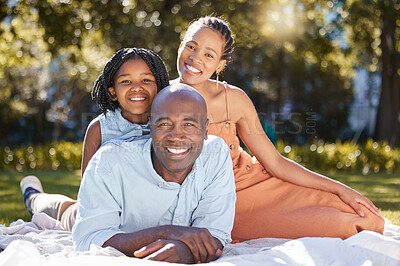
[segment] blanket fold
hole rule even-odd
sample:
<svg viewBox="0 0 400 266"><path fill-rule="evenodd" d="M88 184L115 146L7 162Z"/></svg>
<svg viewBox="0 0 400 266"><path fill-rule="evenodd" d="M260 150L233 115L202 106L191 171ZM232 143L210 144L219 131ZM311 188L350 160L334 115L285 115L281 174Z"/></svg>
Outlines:
<svg viewBox="0 0 400 266"><path fill-rule="evenodd" d="M384 235L368 231L361 232L345 240L338 238L328 238L308 237L292 240L287 239L265 238L251 240L235 244L228 244L225 248L221 257L217 261L209 263L223 266L228 265L246 266L251 265L400 265L400 227L386 221ZM117 250L109 247L103 248L95 245L91 246L89 251L83 252L75 252L70 232L62 230L59 222L42 213L33 215L31 223L20 220L11 223L9 227L0 224L0 248L5 249L0 255L0 266L19 265L41 266L46 265L68 266L83 265L108 265L112 264L125 265L176 265L137 259L127 257Z"/></svg>

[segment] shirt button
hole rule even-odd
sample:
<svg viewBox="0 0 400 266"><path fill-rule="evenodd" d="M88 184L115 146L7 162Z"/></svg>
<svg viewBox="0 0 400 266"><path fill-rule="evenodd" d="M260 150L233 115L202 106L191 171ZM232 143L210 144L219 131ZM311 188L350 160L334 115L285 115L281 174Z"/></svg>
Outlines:
<svg viewBox="0 0 400 266"><path fill-rule="evenodd" d="M178 224L181 222L179 221L181 220L177 219L174 221Z"/></svg>
<svg viewBox="0 0 400 266"><path fill-rule="evenodd" d="M157 184L159 185L157 186L162 187L163 183L162 184L161 182Z"/></svg>
<svg viewBox="0 0 400 266"><path fill-rule="evenodd" d="M250 170L250 166L248 164L246 167L247 170Z"/></svg>
<svg viewBox="0 0 400 266"><path fill-rule="evenodd" d="M226 122L225 126L228 128L230 125L230 123L228 122Z"/></svg>
<svg viewBox="0 0 400 266"><path fill-rule="evenodd" d="M235 145L233 144L231 144L230 147L231 150L235 149Z"/></svg>

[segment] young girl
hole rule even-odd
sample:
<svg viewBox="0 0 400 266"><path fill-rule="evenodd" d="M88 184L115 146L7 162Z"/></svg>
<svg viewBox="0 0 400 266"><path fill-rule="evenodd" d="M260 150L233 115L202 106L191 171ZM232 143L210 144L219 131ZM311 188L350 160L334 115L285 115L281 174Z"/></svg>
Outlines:
<svg viewBox="0 0 400 266"><path fill-rule="evenodd" d="M96 99L97 105L102 113L89 124L84 140L82 162L82 177L90 159L102 144L110 140L129 141L136 137L149 134L150 129L148 121L150 113L151 104L157 92L163 88L169 85L168 73L163 62L159 56L151 51L145 49L125 48L116 52L105 66L102 72L94 83L92 97ZM78 204L73 200L63 195L50 194L44 193L39 179L34 176L29 176L22 179L20 184L26 207L32 213L43 212L60 221L65 230L71 230L75 221Z"/></svg>
<svg viewBox="0 0 400 266"><path fill-rule="evenodd" d="M211 17L203 17L191 23L178 50L177 66L179 77L175 82L181 82L190 85L199 91L206 100L210 122L208 133L222 137L230 149L234 169L237 193L236 213L232 239L237 242L261 237L296 238L309 236L346 238L362 230L370 230L383 233L384 220L372 202L350 187L306 169L294 162L280 155L263 131L255 109L249 97L239 88L218 81L219 74L224 68L232 53L234 41L227 23L219 18ZM238 133L243 142L255 157L252 157L240 148L236 132ZM209 79L216 71L217 81Z"/></svg>

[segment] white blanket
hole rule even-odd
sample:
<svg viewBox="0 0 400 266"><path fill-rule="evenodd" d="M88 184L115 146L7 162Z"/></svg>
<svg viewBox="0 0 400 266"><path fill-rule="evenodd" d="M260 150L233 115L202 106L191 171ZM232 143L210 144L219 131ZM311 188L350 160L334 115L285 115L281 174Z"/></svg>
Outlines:
<svg viewBox="0 0 400 266"><path fill-rule="evenodd" d="M235 244L230 244L225 247L222 257L210 264L223 266L228 265L241 265L245 266L258 265L400 265L400 226L394 225L387 221L385 225L384 236L370 231L364 231L345 240L337 238L322 238L310 237L293 240L268 238L257 239ZM93 245L88 252L73 252L73 244L70 232L62 231L58 222L44 214L33 215L31 223L20 220L14 222L8 227L0 226L0 248L5 249L0 255L0 266L18 265L43 266L48 265L67 266L84 265L131 265L175 265L126 257L118 251L112 248L103 248Z"/></svg>

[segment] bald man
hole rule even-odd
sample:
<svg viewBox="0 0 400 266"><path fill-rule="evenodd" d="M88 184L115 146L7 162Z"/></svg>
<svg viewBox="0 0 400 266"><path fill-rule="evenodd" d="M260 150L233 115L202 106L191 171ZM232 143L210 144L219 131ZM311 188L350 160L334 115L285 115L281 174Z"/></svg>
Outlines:
<svg viewBox="0 0 400 266"><path fill-rule="evenodd" d="M191 263L208 262L219 257L224 246L231 241L230 234L233 224L236 197L232 164L227 147L222 139L212 136L207 137L208 122L206 104L201 95L195 89L183 84L173 84L160 91L154 99L151 112L151 129L150 138L137 139L131 142L122 142L112 141L102 146L96 153L90 162L85 172L78 196L79 208L77 220L72 232L76 250L88 250L91 243L104 247L111 246L127 255L154 260L183 263Z"/></svg>

